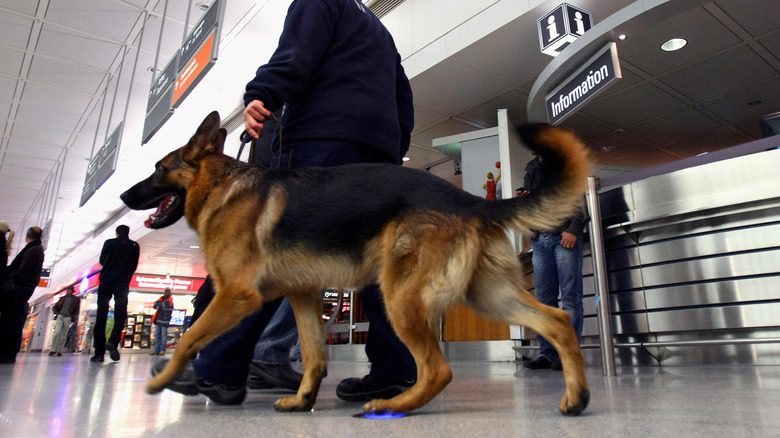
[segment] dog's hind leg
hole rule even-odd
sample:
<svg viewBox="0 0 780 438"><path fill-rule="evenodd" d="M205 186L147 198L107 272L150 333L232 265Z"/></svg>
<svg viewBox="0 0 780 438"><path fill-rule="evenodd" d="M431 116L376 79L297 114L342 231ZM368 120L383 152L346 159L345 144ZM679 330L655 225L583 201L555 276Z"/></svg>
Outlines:
<svg viewBox="0 0 780 438"><path fill-rule="evenodd" d="M524 325L534 330L551 342L558 352L561 358L566 386L566 390L559 407L560 412L566 415L578 415L587 407L590 397L584 367L584 361L577 338L568 314L562 310L544 305L523 288L520 265L507 242L507 248L492 248L490 256L485 256L479 266L475 271L474 280L467 296L467 304L480 315L490 319L516 325ZM493 245L504 245L499 240L495 240Z"/></svg>
<svg viewBox="0 0 780 438"><path fill-rule="evenodd" d="M236 325L246 316L260 309L263 301L260 294L243 286L234 283L221 287L217 287L217 293L212 301L198 320L183 334L171 359L166 365L163 370L149 381L146 388L148 393L153 394L160 392L169 385L184 368L187 362L194 358L199 350L216 338L223 334Z"/></svg>
<svg viewBox="0 0 780 438"><path fill-rule="evenodd" d="M294 396L281 398L274 403L275 409L279 411L306 411L312 409L315 403L322 379L326 371L326 362L324 344L325 335L321 315L322 308L321 291L318 290L303 294L291 294L287 296L294 311L299 334L304 372L303 378L297 394Z"/></svg>
<svg viewBox="0 0 780 438"><path fill-rule="evenodd" d="M412 354L417 367L417 382L407 391L389 400L375 399L365 404L362 409L367 412L405 412L422 407L442 391L452 379L452 372L441 352L435 330L429 325L430 315L429 307L422 298L421 291L425 289L428 277L423 274L415 275L419 281L410 281L405 288L395 288L389 293L383 293L388 316L396 333Z"/></svg>

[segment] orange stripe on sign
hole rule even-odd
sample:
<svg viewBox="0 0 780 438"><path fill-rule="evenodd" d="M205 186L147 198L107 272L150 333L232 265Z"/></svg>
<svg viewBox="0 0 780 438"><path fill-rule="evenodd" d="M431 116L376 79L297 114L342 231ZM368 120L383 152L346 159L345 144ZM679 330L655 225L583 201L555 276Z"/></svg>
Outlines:
<svg viewBox="0 0 780 438"><path fill-rule="evenodd" d="M207 66L210 61L215 34L213 32L201 48L177 78L174 91L173 100L173 105L175 105L192 84L194 80L198 78L203 69Z"/></svg>

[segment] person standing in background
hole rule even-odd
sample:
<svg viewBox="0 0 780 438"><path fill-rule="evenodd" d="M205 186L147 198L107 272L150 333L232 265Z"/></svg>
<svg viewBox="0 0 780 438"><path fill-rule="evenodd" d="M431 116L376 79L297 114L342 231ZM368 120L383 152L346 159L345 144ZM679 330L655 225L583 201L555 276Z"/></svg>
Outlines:
<svg viewBox="0 0 780 438"><path fill-rule="evenodd" d="M98 305L95 325L93 330L95 354L89 361L94 362L103 362L105 351L108 350L112 361L117 361L121 358L118 349L121 336L127 317L127 304L129 284L137 267L140 253L140 247L136 242L129 239L129 226L120 224L116 229L116 238L107 240L104 244L99 261L102 266L100 274L100 284L98 288ZM110 300L113 296L114 302L114 324L110 337L106 343L106 326Z"/></svg>
<svg viewBox="0 0 780 438"><path fill-rule="evenodd" d="M168 329L171 319L172 312L174 305L170 286L166 287L163 295L154 302L153 307L156 311L151 321L156 325L154 351L149 355L165 355L167 347L167 339Z"/></svg>
<svg viewBox="0 0 780 438"><path fill-rule="evenodd" d="M16 288L12 291L5 293L0 301L0 363L15 363L17 354L20 350L24 325L29 307L27 303L37 287L40 280L44 258L44 250L42 244L43 231L40 227L34 226L27 229L26 240L27 244L17 255L8 268L9 278Z"/></svg>
<svg viewBox="0 0 780 438"><path fill-rule="evenodd" d="M68 330L73 322L77 319L80 308L80 299L74 295L75 291L73 286L69 286L66 291L66 294L59 299L52 309L54 314L54 332L51 343L49 356L57 355L61 356L68 337Z"/></svg>

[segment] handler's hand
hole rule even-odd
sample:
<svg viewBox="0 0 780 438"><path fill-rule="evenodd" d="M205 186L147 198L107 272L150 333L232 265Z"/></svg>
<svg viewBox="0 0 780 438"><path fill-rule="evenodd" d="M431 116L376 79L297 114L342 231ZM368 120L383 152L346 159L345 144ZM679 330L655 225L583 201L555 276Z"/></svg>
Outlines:
<svg viewBox="0 0 780 438"><path fill-rule="evenodd" d="M252 138L256 139L259 138L263 125L263 121L272 113L267 109L265 108L263 102L255 100L248 104L243 113L245 128Z"/></svg>

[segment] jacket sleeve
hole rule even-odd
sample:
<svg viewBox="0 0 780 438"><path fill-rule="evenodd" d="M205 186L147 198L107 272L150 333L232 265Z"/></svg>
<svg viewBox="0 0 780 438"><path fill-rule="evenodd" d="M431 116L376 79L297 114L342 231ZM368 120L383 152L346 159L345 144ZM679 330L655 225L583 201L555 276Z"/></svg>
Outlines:
<svg viewBox="0 0 780 438"><path fill-rule="evenodd" d="M254 100L261 100L267 109L274 112L281 108L285 102L294 101L301 92L324 55L333 34L338 14L327 1L301 1L297 0L292 2L288 10L278 47L267 63L259 68L254 79L247 84L243 102L247 105Z"/></svg>
<svg viewBox="0 0 780 438"><path fill-rule="evenodd" d="M65 297L63 295L52 308L53 312L55 315L60 313L64 302Z"/></svg>
<svg viewBox="0 0 780 438"><path fill-rule="evenodd" d="M569 225L565 231L569 232L575 235L579 238L583 238L584 226L587 222L588 218L584 204L584 198L580 203L577 211L571 218Z"/></svg>
<svg viewBox="0 0 780 438"><path fill-rule="evenodd" d="M99 258L99 263L103 266L105 265L108 257L109 249L108 241L105 241Z"/></svg>

